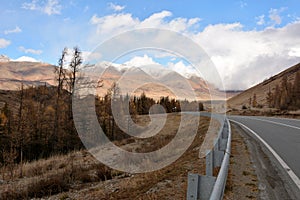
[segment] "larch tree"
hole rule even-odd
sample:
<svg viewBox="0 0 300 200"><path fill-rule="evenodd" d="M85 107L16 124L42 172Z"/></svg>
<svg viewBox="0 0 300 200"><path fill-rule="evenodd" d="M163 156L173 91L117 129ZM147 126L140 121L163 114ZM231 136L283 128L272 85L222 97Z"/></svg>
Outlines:
<svg viewBox="0 0 300 200"><path fill-rule="evenodd" d="M295 106L299 109L300 107L300 71L298 71L295 77L293 88L293 98Z"/></svg>
<svg viewBox="0 0 300 200"><path fill-rule="evenodd" d="M256 93L253 94L252 107L256 108L254 107L257 107L257 98Z"/></svg>
<svg viewBox="0 0 300 200"><path fill-rule="evenodd" d="M80 70L81 65L83 61L82 57L82 53L78 47L74 47L73 52L72 59L69 66L70 66L69 79L69 85L70 93L73 94L73 91L75 86L75 82L76 82L78 78L78 74Z"/></svg>
<svg viewBox="0 0 300 200"><path fill-rule="evenodd" d="M54 128L54 132L52 136L53 140L52 138L53 149L55 149L54 145L57 144L58 140L60 127L60 123L61 103L62 93L66 79L65 59L67 55L67 48L64 48L58 62L58 67L55 68L55 72L57 84L56 98L55 107L55 115Z"/></svg>
<svg viewBox="0 0 300 200"><path fill-rule="evenodd" d="M266 99L268 104L268 107L271 108L273 107L273 95L271 90L269 86L269 91L268 91Z"/></svg>

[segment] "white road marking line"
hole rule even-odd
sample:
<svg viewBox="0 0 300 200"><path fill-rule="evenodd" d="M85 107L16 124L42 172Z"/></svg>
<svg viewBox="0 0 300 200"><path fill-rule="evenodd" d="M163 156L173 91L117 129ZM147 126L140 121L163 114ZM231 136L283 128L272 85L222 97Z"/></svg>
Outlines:
<svg viewBox="0 0 300 200"><path fill-rule="evenodd" d="M300 189L300 179L298 177L292 170L283 160L275 151L268 143L264 140L255 132L251 129L245 125L239 122L230 119L230 121L234 122L238 124L243 127L249 131L259 139L269 150L279 162L281 165L286 171L298 188Z"/></svg>
<svg viewBox="0 0 300 200"><path fill-rule="evenodd" d="M299 121L300 123L300 119L289 118L285 118L273 117L266 117L260 116L258 117L263 119L266 118L275 119L284 120L289 121L287 120L295 121Z"/></svg>
<svg viewBox="0 0 300 200"><path fill-rule="evenodd" d="M247 118L255 120L263 121L275 124L284 126L296 129L299 129L300 131L300 127L298 127L282 123L278 122L276 122L264 119L251 117L247 117Z"/></svg>

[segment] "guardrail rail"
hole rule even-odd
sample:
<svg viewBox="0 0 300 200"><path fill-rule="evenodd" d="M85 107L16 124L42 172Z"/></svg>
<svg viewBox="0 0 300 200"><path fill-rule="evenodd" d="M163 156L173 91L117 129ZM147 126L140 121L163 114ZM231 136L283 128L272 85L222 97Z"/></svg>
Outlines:
<svg viewBox="0 0 300 200"><path fill-rule="evenodd" d="M206 175L202 175L190 173L189 172L188 177L187 200L199 200L197 199L206 200L219 200L223 198L227 177L229 165L230 152L231 146L231 129L229 121L226 117L223 126L218 133L218 137L214 145L213 149L206 153ZM213 176L213 172L216 167L220 167L219 173L218 173L217 177Z"/></svg>

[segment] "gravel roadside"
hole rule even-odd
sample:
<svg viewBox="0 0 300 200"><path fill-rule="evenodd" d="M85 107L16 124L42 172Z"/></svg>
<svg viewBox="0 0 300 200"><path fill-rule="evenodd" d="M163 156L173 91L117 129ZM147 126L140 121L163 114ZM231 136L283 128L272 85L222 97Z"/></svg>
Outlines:
<svg viewBox="0 0 300 200"><path fill-rule="evenodd" d="M244 140L244 139L237 128L238 127L232 126L232 146L230 160L230 164L226 186L224 199L232 200L239 199L239 200L246 199L257 199L259 193L258 184L258 180L250 153L248 148Z"/></svg>

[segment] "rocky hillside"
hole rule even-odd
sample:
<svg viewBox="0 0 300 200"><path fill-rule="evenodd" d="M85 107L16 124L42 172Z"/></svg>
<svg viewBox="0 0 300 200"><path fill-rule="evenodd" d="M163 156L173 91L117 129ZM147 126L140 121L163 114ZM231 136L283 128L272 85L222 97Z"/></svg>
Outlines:
<svg viewBox="0 0 300 200"><path fill-rule="evenodd" d="M261 83L257 84L256 86L252 87L237 95L231 98L227 101L228 105L229 108L242 109L243 105L245 107L249 107L250 99L250 97L253 102L253 97L256 96L257 106L260 107L268 107L267 95L270 90L273 94L277 85L280 86L284 77L287 77L287 82L290 84L294 84L295 78L297 73L300 72L300 63L297 64L266 80Z"/></svg>

